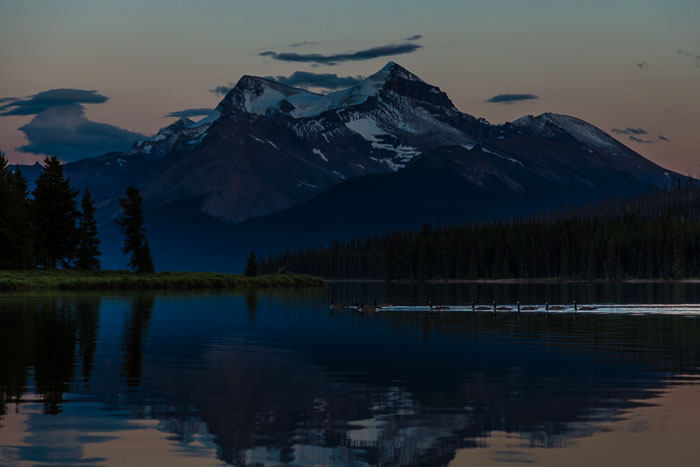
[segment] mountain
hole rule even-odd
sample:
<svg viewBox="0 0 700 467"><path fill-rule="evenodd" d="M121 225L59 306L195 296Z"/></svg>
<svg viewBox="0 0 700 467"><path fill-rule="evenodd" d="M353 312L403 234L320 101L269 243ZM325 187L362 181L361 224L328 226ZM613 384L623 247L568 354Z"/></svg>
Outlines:
<svg viewBox="0 0 700 467"><path fill-rule="evenodd" d="M523 215L612 196L624 196L667 184L678 177L646 159L596 127L574 117L547 113L496 126L458 110L446 94L392 61L357 86L324 95L254 76L243 76L209 116L197 122L184 118L160 130L152 139L135 142L131 150L66 164L66 172L77 187L89 186L96 201L105 239L119 243L113 219L118 213L118 200L127 185L136 185L143 193L155 261L161 267L203 269L239 268L241 251L255 245L259 252L326 242L335 238L419 225L424 221L447 223ZM115 246L105 262L123 262Z"/></svg>

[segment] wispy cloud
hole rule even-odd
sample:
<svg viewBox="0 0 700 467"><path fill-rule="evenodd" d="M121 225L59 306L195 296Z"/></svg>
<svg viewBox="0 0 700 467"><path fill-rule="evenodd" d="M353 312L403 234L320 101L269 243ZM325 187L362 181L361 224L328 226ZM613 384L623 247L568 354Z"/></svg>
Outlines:
<svg viewBox="0 0 700 467"><path fill-rule="evenodd" d="M288 76L268 76L267 79L273 80L285 85L304 88L315 87L327 89L340 89L350 87L361 83L364 79L362 75L352 76L339 76L333 73L315 73L303 71L297 71Z"/></svg>
<svg viewBox="0 0 700 467"><path fill-rule="evenodd" d="M638 143L649 144L654 142L653 140L640 138L635 136L629 136L629 138L630 140Z"/></svg>
<svg viewBox="0 0 700 467"><path fill-rule="evenodd" d="M72 161L113 151L127 150L135 140L144 136L109 124L91 121L85 115L84 104L100 104L106 102L109 98L93 90L63 88L44 91L23 99L16 99L0 107L0 116L34 115L31 121L18 129L25 134L28 144L18 147L18 151L35 154L53 154L66 161Z"/></svg>
<svg viewBox="0 0 700 467"><path fill-rule="evenodd" d="M643 71L649 68L648 62L644 61L636 64L637 67L642 71Z"/></svg>
<svg viewBox="0 0 700 467"><path fill-rule="evenodd" d="M695 59L695 63L694 68L700 68L700 54L693 53L685 50L677 50L677 54L683 56L687 57L691 57Z"/></svg>
<svg viewBox="0 0 700 467"><path fill-rule="evenodd" d="M288 45L291 47L295 47L294 48L298 47L311 46L318 45L318 42L314 41L302 41L300 42L293 43Z"/></svg>
<svg viewBox="0 0 700 467"><path fill-rule="evenodd" d="M423 36L420 34L417 34L413 35L403 39L405 41L413 41L422 39Z"/></svg>
<svg viewBox="0 0 700 467"><path fill-rule="evenodd" d="M279 53L272 51L263 51L259 55L281 61L307 63L312 63L328 65L335 65L340 62L353 61L360 61L389 56L412 53L417 51L422 46L412 43L405 43L401 44L393 44L380 46L353 52L324 55L322 54L303 54L287 52L288 53Z"/></svg>
<svg viewBox="0 0 700 467"><path fill-rule="evenodd" d="M209 90L209 92L210 92L216 95L225 95L235 86L232 82L227 85L221 85Z"/></svg>
<svg viewBox="0 0 700 467"><path fill-rule="evenodd" d="M629 128L624 129L613 128L611 131L616 134L625 135L645 135L649 133L645 130L641 128Z"/></svg>
<svg viewBox="0 0 700 467"><path fill-rule="evenodd" d="M216 110L208 108L191 108L178 111L171 112L163 116L167 118L173 117L176 118L187 118L199 116L208 116L212 114Z"/></svg>
<svg viewBox="0 0 700 467"><path fill-rule="evenodd" d="M642 128L634 128L628 127L623 129L617 128L612 128L611 132L617 135L627 136L627 139L633 142L643 144L648 144L655 143L660 141L667 142L671 140L663 136L660 136L656 139L649 135L648 131Z"/></svg>
<svg viewBox="0 0 700 467"><path fill-rule="evenodd" d="M539 97L533 94L502 94L496 95L485 101L491 103L506 104L510 104L523 101L540 99Z"/></svg>

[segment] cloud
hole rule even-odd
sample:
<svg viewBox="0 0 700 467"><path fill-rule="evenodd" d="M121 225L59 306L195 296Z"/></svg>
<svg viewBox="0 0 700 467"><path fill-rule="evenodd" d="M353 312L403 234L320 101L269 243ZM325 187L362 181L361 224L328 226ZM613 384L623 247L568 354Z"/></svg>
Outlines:
<svg viewBox="0 0 700 467"><path fill-rule="evenodd" d="M0 106L0 115L36 115L50 108L61 106L70 106L76 104L97 104L106 102L108 98L100 94L94 90L83 90L77 89L63 88L44 91L31 96L26 99L15 100L6 105Z"/></svg>
<svg viewBox="0 0 700 467"><path fill-rule="evenodd" d="M639 138L635 136L629 136L629 138L630 140L638 143L642 143L647 144L655 142L652 140Z"/></svg>
<svg viewBox="0 0 700 467"><path fill-rule="evenodd" d="M637 143L648 144L659 142L659 141L670 142L670 139L663 136L659 136L657 140L650 137L646 137L643 135L650 135L647 131L641 128L632 128L628 127L624 129L612 128L611 132L618 135L625 135L629 140Z"/></svg>
<svg viewBox="0 0 700 467"><path fill-rule="evenodd" d="M235 86L232 82L227 85L221 85L209 90L209 92L213 93L216 95L225 95Z"/></svg>
<svg viewBox="0 0 700 467"><path fill-rule="evenodd" d="M648 62L644 61L636 64L637 67L642 71L649 68Z"/></svg>
<svg viewBox="0 0 700 467"><path fill-rule="evenodd" d="M340 89L350 87L361 83L364 79L362 75L352 76L339 76L333 73L315 73L303 71L297 71L288 76L269 76L266 78L289 86L305 88L312 87L316 87L328 89Z"/></svg>
<svg viewBox="0 0 700 467"><path fill-rule="evenodd" d="M199 116L208 116L212 114L216 110L208 108L192 108L190 109L186 109L178 111L171 112L165 115L166 118L170 117L183 118L181 117L187 118Z"/></svg>
<svg viewBox="0 0 700 467"><path fill-rule="evenodd" d="M380 46L353 52L327 55L319 54L279 53L272 51L263 51L259 55L265 57L269 57L280 61L323 64L328 65L335 65L339 62L368 60L376 58L402 54L413 53L422 47L420 45L411 43L406 43L402 44L393 44Z"/></svg>
<svg viewBox="0 0 700 467"><path fill-rule="evenodd" d="M677 50L677 54L682 56L694 58L696 63L695 62L694 68L700 68L700 55L684 50Z"/></svg>
<svg viewBox="0 0 700 467"><path fill-rule="evenodd" d="M421 39L423 36L420 34L416 34L403 39L405 41L413 41Z"/></svg>
<svg viewBox="0 0 700 467"><path fill-rule="evenodd" d="M539 99L539 97L535 95L531 94L499 94L488 99L486 102L493 103L509 104L522 101Z"/></svg>
<svg viewBox="0 0 700 467"><path fill-rule="evenodd" d="M19 100L19 98L13 97L4 97L0 98L0 103L6 102L15 101Z"/></svg>
<svg viewBox="0 0 700 467"><path fill-rule="evenodd" d="M135 140L142 139L143 135L126 130L112 125L90 121L84 115L84 109L82 105L75 103L67 105L59 105L47 108L39 113L27 124L19 128L25 135L29 143L16 149L23 152L37 154L53 154L68 162L99 155L112 151L121 151L129 149Z"/></svg>
<svg viewBox="0 0 700 467"><path fill-rule="evenodd" d="M0 102L10 102L0 107L0 116L21 116L34 115L32 120L18 129L25 134L28 144L15 149L22 152L37 154L53 154L66 161L72 161L109 152L129 149L134 141L144 136L109 124L90 121L85 115L84 104L100 104L106 102L109 98L93 90L62 88L43 91L23 99L15 99L3 98Z"/></svg>
<svg viewBox="0 0 700 467"><path fill-rule="evenodd" d="M289 44L290 47L298 47L309 46L318 45L318 42L314 41L302 41L300 42Z"/></svg>
<svg viewBox="0 0 700 467"><path fill-rule="evenodd" d="M615 128L611 129L612 132L616 134L627 135L645 135L649 133L645 130L641 128L629 128L629 127L625 129L619 129Z"/></svg>

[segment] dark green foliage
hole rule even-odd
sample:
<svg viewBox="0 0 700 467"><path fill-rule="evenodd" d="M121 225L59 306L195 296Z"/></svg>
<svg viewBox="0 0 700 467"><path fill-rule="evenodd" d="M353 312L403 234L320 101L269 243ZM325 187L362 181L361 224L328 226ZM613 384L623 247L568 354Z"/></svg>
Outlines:
<svg viewBox="0 0 700 467"><path fill-rule="evenodd" d="M84 270L100 270L100 265L99 255L101 255L99 248L100 243L95 215L96 210L93 204L89 190L86 188L81 201L81 212L79 216L78 237L76 268Z"/></svg>
<svg viewBox="0 0 700 467"><path fill-rule="evenodd" d="M256 277L258 274L258 263L257 259L253 250L252 249L247 261L246 266L243 274L247 277Z"/></svg>
<svg viewBox="0 0 700 467"><path fill-rule="evenodd" d="M33 266L33 253L32 236L30 220L30 201L28 196L27 181L19 170L11 171L3 154L0 150L0 267L15 269L23 269Z"/></svg>
<svg viewBox="0 0 700 467"><path fill-rule="evenodd" d="M122 252L131 255L128 266L140 273L151 273L155 270L147 239L145 230L142 203L142 198L137 188L132 186L127 188L126 193L126 197L119 200L124 215L116 221L121 226L121 230L124 235L124 241Z"/></svg>
<svg viewBox="0 0 700 467"><path fill-rule="evenodd" d="M630 278L659 279L678 279L700 276L700 185L695 181L665 190L657 190L633 199L615 200L535 218L438 228L432 228L427 224L419 231L403 230L379 236L334 243L330 247L286 252L263 262L262 272L273 272L281 267L330 278L358 278L414 280L439 279L497 279L506 278L539 279L543 278L620 280Z"/></svg>
<svg viewBox="0 0 700 467"><path fill-rule="evenodd" d="M54 269L59 265L68 268L75 256L78 237L76 222L78 215L75 198L77 191L72 188L69 181L64 176L62 163L54 155L45 159L44 164L44 169L37 179L35 189L33 193L34 198L32 222L35 233L35 250L37 262L47 269Z"/></svg>

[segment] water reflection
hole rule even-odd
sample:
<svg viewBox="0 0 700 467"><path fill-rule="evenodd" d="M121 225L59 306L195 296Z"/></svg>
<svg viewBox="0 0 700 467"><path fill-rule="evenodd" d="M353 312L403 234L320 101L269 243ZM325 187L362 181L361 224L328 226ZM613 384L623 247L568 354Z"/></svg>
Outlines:
<svg viewBox="0 0 700 467"><path fill-rule="evenodd" d="M114 446L140 446L166 464L272 464L441 465L492 443L505 453L513 443L497 444L498 436L517 435L519 449L557 448L565 452L582 439L599 436L609 422L629 412L644 409L662 393L684 383L700 366L700 318L674 315L572 315L464 313L427 314L386 311L360 316L349 311L327 312L330 295L338 302L359 299L409 304L467 302L474 296L497 296L499 301L564 301L565 294L583 298L582 291L536 286L534 292L518 286L384 286L376 284L337 284L326 290L253 292L241 294L139 294L118 297L89 294L0 296L0 464L53 464L139 462L135 456L128 459ZM648 283L636 291L623 287L622 296L626 303L645 296ZM676 296L684 302L698 292L690 285ZM540 459L521 451L505 461ZM609 295L595 295L595 302L612 301L617 291Z"/></svg>
<svg viewBox="0 0 700 467"><path fill-rule="evenodd" d="M143 347L144 347L155 299L154 293L145 293L134 296L131 300L131 308L124 333L123 354L123 360L120 374L125 377L128 386L138 386L142 373Z"/></svg>

